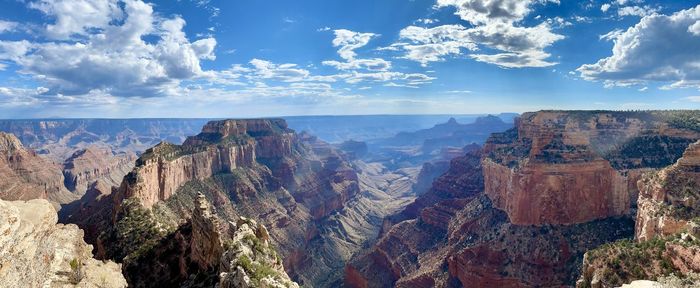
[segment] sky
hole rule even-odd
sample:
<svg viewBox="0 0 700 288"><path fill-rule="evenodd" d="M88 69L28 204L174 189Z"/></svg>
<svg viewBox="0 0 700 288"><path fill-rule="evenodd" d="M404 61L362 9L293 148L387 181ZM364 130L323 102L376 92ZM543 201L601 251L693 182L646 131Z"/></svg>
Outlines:
<svg viewBox="0 0 700 288"><path fill-rule="evenodd" d="M306 1L206 0L153 1L131 0L0 0L0 118L80 117L85 118L210 117L250 117L308 115L417 114L473 114L534 111L544 109L700 109L700 1L602 0L573 1L563 0L310 0Z"/></svg>

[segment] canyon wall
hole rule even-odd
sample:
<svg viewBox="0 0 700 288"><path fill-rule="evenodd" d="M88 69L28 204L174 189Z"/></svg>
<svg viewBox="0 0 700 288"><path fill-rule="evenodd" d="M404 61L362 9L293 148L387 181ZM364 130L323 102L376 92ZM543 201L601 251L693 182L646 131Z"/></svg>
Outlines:
<svg viewBox="0 0 700 288"><path fill-rule="evenodd" d="M82 213L71 216L69 220L85 226L100 257L124 261L126 274L130 283L141 283L148 275L165 271L142 272L174 259L165 259L168 254L178 255L189 249L182 240L194 236L194 224L199 222L195 216L197 195L201 193L215 208L214 213L226 223L236 223L241 217L249 217L270 228L268 239L281 253L280 262L294 279L306 286L318 285L323 281L336 281L331 271L337 264L335 259L348 259L344 237L357 237L342 235L330 242L320 239L337 230L325 228L338 222L327 220L345 207L359 192L358 176L343 155L325 142L295 134L282 119L214 120L203 127L201 134L190 137L181 145L162 143L144 152L136 162L136 166L112 194L105 193L103 188L90 189L81 201L81 212L93 211L93 217ZM154 254L163 259L157 263L135 261ZM198 258L185 258L200 264L211 261ZM179 274L174 276L173 286L185 279ZM199 251L210 250L206 247L191 247ZM162 248L159 243L171 243ZM354 203L351 207L365 207Z"/></svg>
<svg viewBox="0 0 700 288"><path fill-rule="evenodd" d="M619 112L606 112L596 113L583 111L561 112L524 113L517 121L513 131L492 137L485 146L486 156L484 162L485 192L494 202L495 206L507 212L512 223L524 225L557 224L576 224L609 217L626 215L635 204L638 193L636 182L644 172L669 165L678 158L687 145L700 137L699 133L692 130L675 128L649 111L649 115Z"/></svg>
<svg viewBox="0 0 700 288"><path fill-rule="evenodd" d="M109 147L102 147L92 146L77 151L63 162L64 185L67 189L79 195L83 195L95 182L100 181L105 185L114 186L119 186L124 176L131 171L137 158L133 152L114 153Z"/></svg>
<svg viewBox="0 0 700 288"><path fill-rule="evenodd" d="M645 175L672 164L681 157L688 145L700 139L699 128L689 124L684 111L617 112L607 111L543 111L523 114L516 122L516 127L503 133L493 133L481 151L453 160L449 171L434 181L431 189L403 211L387 218L380 238L376 244L364 251L345 267L345 284L352 287L554 287L575 285L580 273L580 264L586 252L607 243L633 237L635 210L640 189L636 184ZM679 250L674 245L676 259L691 259L693 254Z"/></svg>
<svg viewBox="0 0 700 288"><path fill-rule="evenodd" d="M3 180L0 183L0 199L12 200L48 199L55 204L66 203L76 200L78 196L71 193L64 187L64 177L61 172L60 166L54 163L37 155L33 150L25 148L19 140L13 135L0 132L0 176Z"/></svg>

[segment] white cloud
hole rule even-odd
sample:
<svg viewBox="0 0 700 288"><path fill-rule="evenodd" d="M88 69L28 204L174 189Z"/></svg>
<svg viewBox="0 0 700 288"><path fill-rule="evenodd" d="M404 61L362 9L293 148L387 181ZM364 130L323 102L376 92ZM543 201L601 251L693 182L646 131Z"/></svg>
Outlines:
<svg viewBox="0 0 700 288"><path fill-rule="evenodd" d="M614 38L614 45L611 56L601 59L597 63L583 65L577 69L584 79L592 81L604 81L606 85L623 86L640 85L650 81L670 83L661 88L668 89L694 87L700 88L700 52L700 37L692 32L694 26L700 19L700 4L697 7L677 12L671 15L651 15L643 17L639 23Z"/></svg>
<svg viewBox="0 0 700 288"><path fill-rule="evenodd" d="M88 35L90 29L94 28L103 29L109 26L111 20L119 20L124 17L123 12L119 7L117 0L41 0L29 4L30 8L36 9L51 17L55 18L55 23L46 25L46 32L48 36L57 39L66 39L74 35Z"/></svg>
<svg viewBox="0 0 700 288"><path fill-rule="evenodd" d="M604 34L599 36L600 41L601 40L612 41L616 39L621 36L624 32L624 30L620 29L616 29Z"/></svg>
<svg viewBox="0 0 700 288"><path fill-rule="evenodd" d="M335 38L332 42L334 47L340 47L338 53L341 58L348 60L354 59L357 54L355 52L356 49L366 46L372 38L378 36L378 34L370 33L361 33L352 31L345 29L337 29L339 30L334 30Z"/></svg>
<svg viewBox="0 0 700 288"><path fill-rule="evenodd" d="M633 16L642 17L646 16L651 15L658 12L658 9L654 8L650 6L646 5L647 6L628 6L619 8L617 12L619 17L629 16Z"/></svg>
<svg viewBox="0 0 700 288"><path fill-rule="evenodd" d="M199 63L201 59L213 60L216 41L213 37L190 42L183 31L186 22L181 17L163 18L155 16L151 5L138 0L126 0L119 4L115 1L81 1L43 0L29 5L53 18L55 23L45 25L45 33L49 39L61 39L56 42L0 41L0 60L10 60L20 67L22 73L30 75L50 89L49 94L65 96L87 95L93 91L123 97L147 97L172 95L181 81L205 76ZM155 39L148 43L142 40L146 35Z"/></svg>
<svg viewBox="0 0 700 288"><path fill-rule="evenodd" d="M372 38L379 36L378 34L370 33L363 33L352 31L345 29L334 30L335 37L332 43L334 47L339 47L338 53L341 58L345 60L344 62L333 60L327 60L322 62L323 65L331 66L340 70L353 70L364 69L372 71L388 71L391 67L391 62L380 58L356 59L357 54L355 50L367 45Z"/></svg>
<svg viewBox="0 0 700 288"><path fill-rule="evenodd" d="M607 3L601 5L600 10L603 12L607 12L611 7L611 5Z"/></svg>
<svg viewBox="0 0 700 288"><path fill-rule="evenodd" d="M458 10L454 13L459 16L462 20L467 21L474 25L488 24L494 22L513 23L522 20L526 15L530 13L530 5L535 1L529 0L437 0L437 7L454 6Z"/></svg>
<svg viewBox="0 0 700 288"><path fill-rule="evenodd" d="M418 23L427 25L437 23L440 21L438 19L424 18L414 21L417 23Z"/></svg>
<svg viewBox="0 0 700 288"><path fill-rule="evenodd" d="M432 28L426 28L414 26L407 27L401 30L400 37L405 40L412 42L410 43L397 43L394 47L402 49L406 51L404 58L418 62L425 66L431 62L443 61L445 56L460 54L462 48L473 50L477 50L477 45L468 37L466 28L460 25L443 25Z"/></svg>
<svg viewBox="0 0 700 288"><path fill-rule="evenodd" d="M18 23L16 22L1 20L0 21L0 33L10 32L15 30L18 26Z"/></svg>
<svg viewBox="0 0 700 288"><path fill-rule="evenodd" d="M287 82L294 82L301 81L310 75L309 71L304 69L298 68L296 64L275 64L269 61L257 59L254 59L249 62L255 69L255 76L265 79L272 79Z"/></svg>
<svg viewBox="0 0 700 288"><path fill-rule="evenodd" d="M437 7L453 6L458 10L454 13L473 25L469 28L461 25L444 25L431 28L412 26L406 27L400 32L400 36L403 41L384 48L388 50L395 50L399 48L405 51L404 58L416 61L425 66L431 62L442 61L448 56L454 56L459 55L465 51L475 51L485 48L496 51L489 53L476 53L468 56L473 59L507 68L534 67L544 67L556 64L547 60L551 55L543 50L564 37L552 32L550 23L561 28L572 24L559 16L532 27L525 27L517 25L532 11L531 6L535 4L558 1L500 0L437 0Z"/></svg>
<svg viewBox="0 0 700 288"><path fill-rule="evenodd" d="M391 68L391 62L385 60L380 58L372 58L370 59L353 59L343 62L332 60L323 61L322 64L333 67L340 70L350 70L365 69L373 71L383 71L387 70Z"/></svg>

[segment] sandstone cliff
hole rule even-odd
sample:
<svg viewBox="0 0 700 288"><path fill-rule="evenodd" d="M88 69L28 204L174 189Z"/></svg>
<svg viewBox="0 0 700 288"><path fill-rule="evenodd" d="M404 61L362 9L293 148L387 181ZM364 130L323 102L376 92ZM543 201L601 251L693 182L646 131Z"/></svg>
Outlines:
<svg viewBox="0 0 700 288"><path fill-rule="evenodd" d="M77 151L63 162L63 174L65 178L65 187L69 190L79 195L83 195L91 186L99 180L103 185L114 186L119 186L123 178L133 167L137 156L132 152L114 153L110 148L93 146Z"/></svg>
<svg viewBox="0 0 700 288"><path fill-rule="evenodd" d="M89 231L105 231L101 234L90 233L88 238L96 247L96 252L100 257L125 261L125 273L131 283L149 283L138 277L166 272L160 270L145 272L169 260L160 260L156 263L140 262L134 259L159 259L168 255L185 255L188 248L183 239L189 238L194 228L187 219L194 219L195 201L200 191L215 208L216 215L224 221L236 222L240 217L249 217L270 228L268 241L276 246L289 273L306 286L319 285L320 281L336 281L329 278L315 277L329 274L338 264L337 260L350 258L341 239L327 241L320 239L338 230L325 228L338 222L328 220L359 194L358 176L342 154L326 143L295 134L282 119L217 120L208 123L197 136L190 137L181 145L162 143L146 151L136 162L136 167L125 177L120 187L110 194L101 189L90 189L81 203L84 213L71 219ZM180 281L188 277L176 274L173 281ZM98 211L96 217L87 215L91 211ZM200 260L183 258L187 261L201 262ZM357 241L369 236L362 235Z"/></svg>
<svg viewBox="0 0 700 288"><path fill-rule="evenodd" d="M628 214L635 203L638 192L635 184L643 172L669 165L679 158L686 146L700 137L695 130L675 126L667 119L676 115L659 112L594 112L580 111L562 112L552 112L525 113L516 122L516 126L512 131L496 135L489 140L485 147L487 156L484 160L485 193L494 201L495 206L507 212L512 223L525 225L552 224L573 224Z"/></svg>
<svg viewBox="0 0 700 288"><path fill-rule="evenodd" d="M64 179L59 166L37 155L33 150L24 148L20 141L13 135L0 132L0 176L3 180L0 183L0 199L13 200L48 199L54 203L67 203L76 199L77 196L69 192L64 186Z"/></svg>
<svg viewBox="0 0 700 288"><path fill-rule="evenodd" d="M91 247L83 241L83 233L77 226L57 224L56 212L47 200L35 199L27 202L21 201L8 202L0 200L0 278L4 287L126 287L127 283L122 275L119 265L112 262L104 262L93 259L91 253Z"/></svg>
<svg viewBox="0 0 700 288"><path fill-rule="evenodd" d="M681 157L686 147L700 137L699 130L684 120L685 112L668 112L544 111L525 114L516 121L516 127L504 133L494 133L481 151L455 159L446 173L434 181L431 189L403 211L386 219L381 239L347 265L345 271L345 283L352 287L554 287L574 285L580 272L579 266L585 252L608 242L632 237L634 233L634 214L638 194L637 181L644 174L671 164ZM677 252L675 259L688 259L693 253Z"/></svg>
<svg viewBox="0 0 700 288"><path fill-rule="evenodd" d="M605 245L586 254L583 263L582 275L578 287L612 287L635 280L656 280L672 274L693 278L694 273L700 273L700 235L700 226L697 220L700 215L700 207L698 203L700 196L698 182L700 178L700 143L691 144L675 164L656 172L645 174L638 183L640 193L636 221L635 242L623 241ZM700 284L696 276L694 280L685 280L688 283Z"/></svg>

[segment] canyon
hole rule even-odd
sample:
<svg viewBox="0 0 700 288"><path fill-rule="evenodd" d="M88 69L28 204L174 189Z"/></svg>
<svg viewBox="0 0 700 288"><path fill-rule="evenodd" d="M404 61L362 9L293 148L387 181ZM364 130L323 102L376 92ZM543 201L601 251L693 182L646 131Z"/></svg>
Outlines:
<svg viewBox="0 0 700 288"><path fill-rule="evenodd" d="M172 127L173 137L146 129L156 143L148 149L141 145L121 145L109 134L84 123L83 132L56 137L56 131L75 131L54 123L55 130L22 128L29 147L40 149L38 154L11 134L0 133L0 173L7 177L0 191L1 208L41 204L46 224L27 233L44 236L47 229L69 229L77 244L55 269L31 276L37 279L72 268L67 263L78 254L85 269L109 269L116 286L152 287L157 284L186 287L339 287L522 287L545 286L612 287L645 279L662 283L695 283L699 267L698 179L700 162L700 130L691 111L543 111L523 114L511 125L490 115L470 124L460 124L454 119L432 127L376 140L329 143L307 132L295 132L284 119L208 120L194 136L182 137L182 123ZM89 141L75 139L86 139L86 131L100 136ZM652 263L645 269L631 263ZM118 121L105 127L121 127ZM170 138L174 143L155 139Z"/></svg>
<svg viewBox="0 0 700 288"><path fill-rule="evenodd" d="M674 163L681 157L688 146L699 138L697 126L687 125L687 112L542 111L534 113L526 113L516 120L516 127L503 133L493 133L482 149L453 160L448 171L433 182L432 187L404 210L387 218L379 241L346 265L345 284L351 287L452 287L467 286L492 287L572 286L576 284L584 256L587 251L619 239L631 239L635 233L635 220L642 222L635 214L638 201L641 208L645 201L636 183L644 176Z"/></svg>

